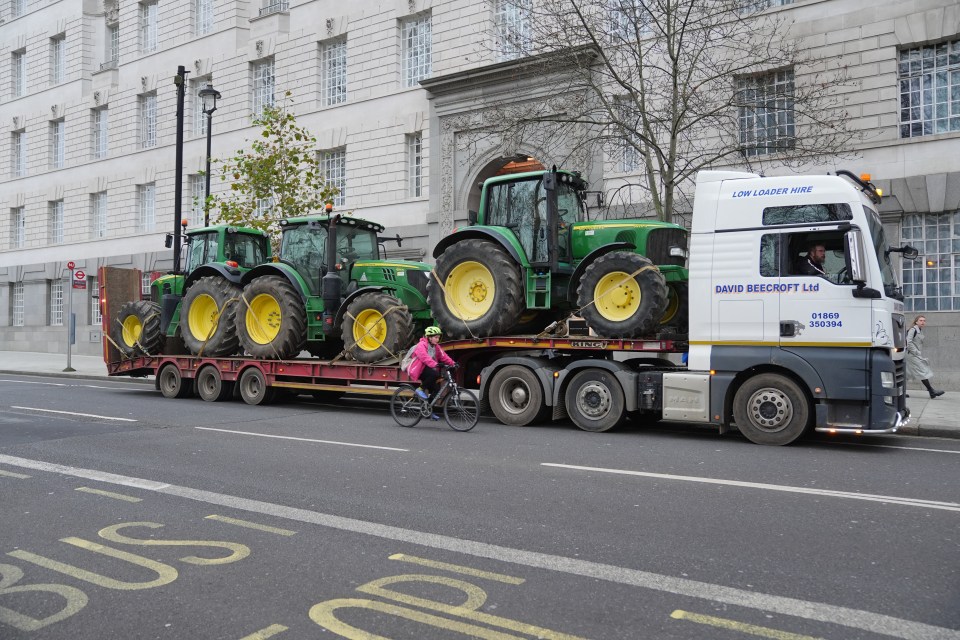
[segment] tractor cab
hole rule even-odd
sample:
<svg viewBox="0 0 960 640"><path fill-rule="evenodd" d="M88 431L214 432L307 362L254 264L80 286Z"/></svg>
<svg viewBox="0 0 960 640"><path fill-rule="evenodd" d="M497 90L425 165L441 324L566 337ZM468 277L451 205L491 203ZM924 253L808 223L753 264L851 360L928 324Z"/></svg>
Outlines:
<svg viewBox="0 0 960 640"><path fill-rule="evenodd" d="M327 260L328 242L331 216L313 216L281 220L282 233L280 259L294 268L309 285L311 295L320 295L322 278L330 268ZM340 278L345 290L349 282L352 265L359 260L380 260L377 233L384 229L381 225L358 218L335 216L335 259L331 267Z"/></svg>
<svg viewBox="0 0 960 640"><path fill-rule="evenodd" d="M188 274L201 265L213 262L236 263L236 267L242 269L250 269L265 262L270 256L269 242L267 236L258 230L240 228L232 226L215 226L201 229L188 233L185 242L188 246L186 261L184 272Z"/></svg>

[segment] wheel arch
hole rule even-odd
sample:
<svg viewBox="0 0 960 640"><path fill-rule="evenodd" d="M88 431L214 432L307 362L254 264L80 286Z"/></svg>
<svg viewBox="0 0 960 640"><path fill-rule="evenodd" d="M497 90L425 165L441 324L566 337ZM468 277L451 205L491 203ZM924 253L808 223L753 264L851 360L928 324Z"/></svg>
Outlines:
<svg viewBox="0 0 960 640"><path fill-rule="evenodd" d="M811 415L815 417L817 398L812 389L818 388L823 389L822 383L818 374L806 361L801 358L794 356L797 361L803 365L797 364L798 369L792 369L782 364L769 363L756 365L738 372L728 379L728 385L723 396L723 425L729 427L733 422L733 411L734 401L737 393L744 383L758 375L767 374L774 374L782 376L791 380L797 384L807 399Z"/></svg>
<svg viewBox="0 0 960 640"><path fill-rule="evenodd" d="M243 285L247 285L253 280L263 276L274 275L282 277L288 280L305 303L310 294L309 288L300 276L289 267L281 267L274 263L270 264L260 265L244 274L241 281Z"/></svg>
<svg viewBox="0 0 960 640"><path fill-rule="evenodd" d="M553 406L563 405L563 398L569 385L570 380L574 374L585 369L595 368L610 372L618 381L624 394L625 411L632 411L637 409L638 405L637 380L637 371L622 362L612 360L594 359L580 359L572 362L559 372L553 391Z"/></svg>
<svg viewBox="0 0 960 640"><path fill-rule="evenodd" d="M480 374L481 382L478 394L481 402L488 401L489 385L496 373L506 367L512 365L525 367L533 373L541 384L544 401L548 406L554 406L554 373L561 370L560 365L547 358L530 356L512 356L497 359L482 369Z"/></svg>
<svg viewBox="0 0 960 640"><path fill-rule="evenodd" d="M195 282L201 278L211 276L219 276L240 287L242 283L243 274L236 270L232 270L221 264L213 263L202 265L195 269L186 277L183 287L184 292Z"/></svg>
<svg viewBox="0 0 960 640"><path fill-rule="evenodd" d="M582 259L574 270L569 280L567 294L568 299L575 301L580 282L587 268L598 258L609 253L617 251L632 251L637 248L634 244L626 242L615 242L596 248L588 254Z"/></svg>
<svg viewBox="0 0 960 640"><path fill-rule="evenodd" d="M342 322L347 309L351 302L360 296L366 293L373 293L391 291L391 289L385 286L367 286L358 289L348 294L338 307L334 321L334 326L338 327Z"/></svg>
<svg viewBox="0 0 960 640"><path fill-rule="evenodd" d="M524 268L528 267L529 263L516 244L512 242L510 237L496 230L487 228L475 228L471 227L445 237L434 247L433 256L435 260L448 247L463 240L476 239L491 241L504 248L517 264Z"/></svg>

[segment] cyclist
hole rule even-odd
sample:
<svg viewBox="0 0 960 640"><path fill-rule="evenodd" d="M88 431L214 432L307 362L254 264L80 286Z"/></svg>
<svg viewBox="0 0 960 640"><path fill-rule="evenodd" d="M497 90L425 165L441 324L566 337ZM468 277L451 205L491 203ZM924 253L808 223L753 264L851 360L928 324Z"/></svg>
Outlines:
<svg viewBox="0 0 960 640"><path fill-rule="evenodd" d="M423 336L413 350L413 360L409 366L408 371L410 378L420 381L421 387L416 390L417 395L423 399L432 401L438 390L438 383L440 376L439 370L440 364L455 367L457 363L438 345L443 334L438 326L428 326L425 330ZM433 413L430 417L434 420L439 420L439 416Z"/></svg>

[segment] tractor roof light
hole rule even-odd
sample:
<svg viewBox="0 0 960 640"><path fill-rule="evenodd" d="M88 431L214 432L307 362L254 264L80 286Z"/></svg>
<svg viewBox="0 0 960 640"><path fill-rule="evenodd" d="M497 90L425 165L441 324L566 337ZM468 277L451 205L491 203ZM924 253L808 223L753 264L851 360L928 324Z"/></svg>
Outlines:
<svg viewBox="0 0 960 640"><path fill-rule="evenodd" d="M239 267L239 263L235 261L231 260L227 260L225 263L228 267L237 268Z"/></svg>

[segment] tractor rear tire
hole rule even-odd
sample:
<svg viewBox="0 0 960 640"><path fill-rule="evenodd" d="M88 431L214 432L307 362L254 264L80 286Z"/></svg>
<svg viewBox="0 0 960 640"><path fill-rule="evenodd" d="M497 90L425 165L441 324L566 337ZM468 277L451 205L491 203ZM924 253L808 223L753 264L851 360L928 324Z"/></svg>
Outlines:
<svg viewBox="0 0 960 640"><path fill-rule="evenodd" d="M263 276L248 283L244 289L239 303L241 307L237 317L237 333L240 343L247 354L256 359L290 359L299 355L306 343L306 311L304 302L299 293L287 279L279 276Z"/></svg>
<svg viewBox="0 0 960 640"><path fill-rule="evenodd" d="M636 338L655 334L666 309L668 292L664 277L649 259L634 253L616 251L598 257L585 271L578 289L578 305L581 309L581 315L598 336L608 338Z"/></svg>
<svg viewBox="0 0 960 640"><path fill-rule="evenodd" d="M127 302L122 305L115 321L111 327L110 335L112 340L125 357L136 357L142 355L155 355L159 353L163 336L160 324L161 310L159 304L146 300Z"/></svg>
<svg viewBox="0 0 960 640"><path fill-rule="evenodd" d="M485 337L507 333L513 328L525 307L524 285L518 265L499 245L484 240L466 239L451 245L438 257L436 265L436 280L430 279L428 290L428 300L435 319L445 335L450 338Z"/></svg>
<svg viewBox="0 0 960 640"><path fill-rule="evenodd" d="M236 354L239 349L236 327L237 308L240 289L222 277L206 275L189 286L182 300L180 318L180 328L184 343L191 354L215 357L228 357Z"/></svg>
<svg viewBox="0 0 960 640"><path fill-rule="evenodd" d="M342 325L342 338L348 353L357 361L363 363L371 363L398 356L413 343L413 319L409 310L397 297L381 292L372 292L359 295L349 304Z"/></svg>

